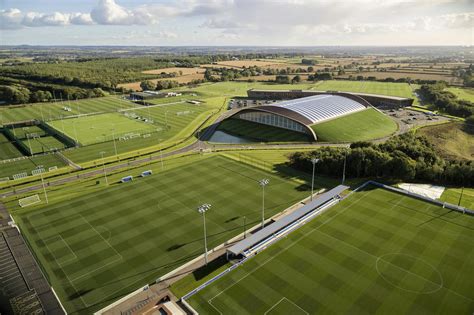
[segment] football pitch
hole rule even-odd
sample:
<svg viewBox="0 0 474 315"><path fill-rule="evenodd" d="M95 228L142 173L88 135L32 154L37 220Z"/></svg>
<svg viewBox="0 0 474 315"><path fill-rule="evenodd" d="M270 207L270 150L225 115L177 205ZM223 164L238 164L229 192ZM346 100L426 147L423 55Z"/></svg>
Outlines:
<svg viewBox="0 0 474 315"><path fill-rule="evenodd" d="M15 212L16 220L68 312L90 314L139 287L154 281L159 277L203 253L203 221L196 209L200 204L209 203L213 206L206 216L208 247L211 249L243 231L244 215L249 227L259 223L261 215L262 192L257 180L269 177L270 183L265 190L266 217L270 217L307 196L306 186L248 166L221 156L185 158L185 163L159 171L149 177L136 179L130 183L122 184L116 183L107 188L87 194L55 201L52 197L48 206L36 206Z"/></svg>
<svg viewBox="0 0 474 315"><path fill-rule="evenodd" d="M474 217L451 211L435 205L382 189L368 186L365 190L355 193L309 223L268 248L190 298L188 302L201 314L308 314L312 313L339 314L407 313L412 314L470 314L474 309L474 248L471 243L474 236Z"/></svg>
<svg viewBox="0 0 474 315"><path fill-rule="evenodd" d="M94 115L68 119L56 120L48 122L49 125L73 139L77 139L80 144L85 145L107 141L112 141L114 134L116 138L129 133L137 134L148 133L156 131L157 127L151 124L129 118L119 113L108 113L106 114Z"/></svg>
<svg viewBox="0 0 474 315"><path fill-rule="evenodd" d="M414 98L413 92L409 84L405 83L380 82L362 81L352 81L332 80L327 81L323 81L316 84L314 89L318 90L333 91L343 91L360 93L377 94L384 95L401 97Z"/></svg>

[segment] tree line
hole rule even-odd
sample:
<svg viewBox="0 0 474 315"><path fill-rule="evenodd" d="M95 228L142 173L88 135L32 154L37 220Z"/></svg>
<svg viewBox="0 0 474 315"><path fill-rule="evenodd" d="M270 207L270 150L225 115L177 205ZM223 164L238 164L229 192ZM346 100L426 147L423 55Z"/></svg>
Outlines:
<svg viewBox="0 0 474 315"><path fill-rule="evenodd" d="M355 142L348 148L325 147L314 151L293 153L289 159L289 165L297 169L310 172L312 168L311 158L320 159L316 166L317 173L341 178L346 160L346 173L347 177L364 178L382 178L407 181L414 181L443 182L451 184L470 186L474 186L474 161L459 161L445 160L436 153L432 144L424 137L415 135L410 132L402 135L396 136L381 144L373 144L369 142Z"/></svg>
<svg viewBox="0 0 474 315"><path fill-rule="evenodd" d="M433 104L435 108L451 115L457 116L465 118L474 115L474 103L464 100L458 99L456 95L448 91L445 91L446 85L442 83L438 83L433 85L423 84L419 90L419 93L423 101Z"/></svg>

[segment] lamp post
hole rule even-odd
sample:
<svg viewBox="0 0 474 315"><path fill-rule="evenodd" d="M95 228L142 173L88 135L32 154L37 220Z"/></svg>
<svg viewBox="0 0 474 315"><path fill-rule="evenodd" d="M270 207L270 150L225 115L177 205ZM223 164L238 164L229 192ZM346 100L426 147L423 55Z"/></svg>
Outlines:
<svg viewBox="0 0 474 315"><path fill-rule="evenodd" d="M115 137L115 126L112 130L113 141L115 154L117 157L118 153L117 155L117 149Z"/></svg>
<svg viewBox="0 0 474 315"><path fill-rule="evenodd" d="M49 203L47 194L44 181L43 177L43 173L41 171L40 174L42 184L43 190L45 196L45 200L47 204Z"/></svg>
<svg viewBox="0 0 474 315"><path fill-rule="evenodd" d="M311 201L313 200L314 188L314 183L315 171L315 167L316 163L318 163L320 159L314 158L313 159L312 157L311 162L313 165L312 173L312 177L311 194Z"/></svg>
<svg viewBox="0 0 474 315"><path fill-rule="evenodd" d="M264 179L266 178L259 180L259 184L262 188L262 219L261 226L263 229L264 225L265 215L264 216L265 206L265 186L269 184L269 179Z"/></svg>
<svg viewBox="0 0 474 315"><path fill-rule="evenodd" d="M206 226L205 213L211 208L211 204L202 204L197 209L200 214L202 214L203 218L204 234L204 241L205 259L205 263L207 266L208 262L208 258L207 253L208 253L207 246L207 239Z"/></svg>
<svg viewBox="0 0 474 315"><path fill-rule="evenodd" d="M342 184L344 184L345 180L346 167L347 151L345 151L344 159L343 170Z"/></svg>
<svg viewBox="0 0 474 315"><path fill-rule="evenodd" d="M108 185L108 181L106 171L104 158L104 154L106 153L105 151L101 151L100 153L102 158L103 168L104 175L105 179L106 185Z"/></svg>

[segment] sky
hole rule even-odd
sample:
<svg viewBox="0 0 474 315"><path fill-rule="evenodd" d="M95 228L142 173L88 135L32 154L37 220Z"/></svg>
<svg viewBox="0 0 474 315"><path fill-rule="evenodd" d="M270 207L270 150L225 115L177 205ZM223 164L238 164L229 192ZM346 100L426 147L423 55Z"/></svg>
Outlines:
<svg viewBox="0 0 474 315"><path fill-rule="evenodd" d="M339 46L360 45L383 46L426 45L474 45L474 0L181 0L177 1L165 0L0 0L0 45L107 45L170 46L316 46L335 45Z"/></svg>

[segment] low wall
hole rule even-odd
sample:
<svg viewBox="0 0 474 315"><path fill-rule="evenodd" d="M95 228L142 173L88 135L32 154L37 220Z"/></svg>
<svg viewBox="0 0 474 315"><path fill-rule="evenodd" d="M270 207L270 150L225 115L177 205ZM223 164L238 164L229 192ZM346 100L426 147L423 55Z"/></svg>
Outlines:
<svg viewBox="0 0 474 315"><path fill-rule="evenodd" d="M402 194L434 204L446 208L463 213L467 214L474 215L474 210L459 206L450 203L444 202L438 200L432 199L428 197L413 193L402 189L372 181L368 181L363 185L364 187L370 184L389 190L395 192Z"/></svg>

